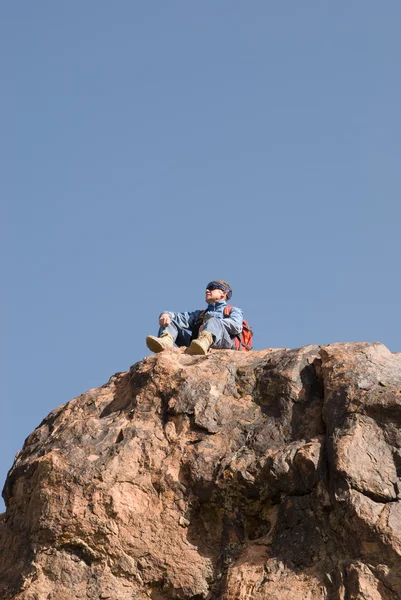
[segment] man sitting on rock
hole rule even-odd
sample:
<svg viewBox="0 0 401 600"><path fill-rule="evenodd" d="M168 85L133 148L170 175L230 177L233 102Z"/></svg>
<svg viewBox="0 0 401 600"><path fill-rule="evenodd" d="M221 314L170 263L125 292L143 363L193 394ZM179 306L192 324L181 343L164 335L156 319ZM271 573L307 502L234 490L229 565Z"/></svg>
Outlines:
<svg viewBox="0 0 401 600"><path fill-rule="evenodd" d="M222 280L214 280L207 285L205 299L207 303L207 309L181 313L171 312L162 312L159 318L160 327L158 337L150 335L146 338L147 348L156 353L174 347L175 342L180 346L188 346L188 354L199 355L206 355L210 348L217 349L235 349L234 338L242 332L243 310L233 306L228 316L224 316L224 310L227 305L227 301L232 297L232 290L228 283Z"/></svg>

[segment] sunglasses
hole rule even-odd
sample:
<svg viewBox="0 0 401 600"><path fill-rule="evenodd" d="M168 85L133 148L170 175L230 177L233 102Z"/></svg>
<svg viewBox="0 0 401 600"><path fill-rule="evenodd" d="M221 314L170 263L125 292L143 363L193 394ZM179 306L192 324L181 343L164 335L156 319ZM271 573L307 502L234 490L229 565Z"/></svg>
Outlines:
<svg viewBox="0 0 401 600"><path fill-rule="evenodd" d="M207 286L206 291L208 290L211 291L218 289L222 291L223 291L221 287L220 287L216 285L212 284Z"/></svg>

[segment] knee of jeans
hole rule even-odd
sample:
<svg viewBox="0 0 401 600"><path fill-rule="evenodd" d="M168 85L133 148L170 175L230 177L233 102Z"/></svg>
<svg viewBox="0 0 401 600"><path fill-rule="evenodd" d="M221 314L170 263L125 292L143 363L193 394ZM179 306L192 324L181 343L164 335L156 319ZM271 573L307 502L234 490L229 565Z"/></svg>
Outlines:
<svg viewBox="0 0 401 600"><path fill-rule="evenodd" d="M219 318L215 317L209 317L204 323L204 327L206 327L210 325L220 325L221 323Z"/></svg>
<svg viewBox="0 0 401 600"><path fill-rule="evenodd" d="M206 321L204 325L204 330L208 331L217 332L217 331L221 332L223 329L222 320L216 317L212 317Z"/></svg>

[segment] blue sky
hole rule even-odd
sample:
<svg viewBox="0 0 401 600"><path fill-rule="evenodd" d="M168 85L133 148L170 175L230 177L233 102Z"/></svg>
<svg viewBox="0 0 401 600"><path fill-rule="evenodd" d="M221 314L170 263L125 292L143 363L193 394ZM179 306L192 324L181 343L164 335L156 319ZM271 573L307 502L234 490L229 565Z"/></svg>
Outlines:
<svg viewBox="0 0 401 600"><path fill-rule="evenodd" d="M27 0L3 4L0 11L1 137L0 141L2 228L2 343L3 395L1 403L0 472L2 483L23 440L53 408L92 388L146 356L145 336L157 332L157 317L161 310L192 310L203 307L205 283L214 278L227 279L234 289L232 303L242 307L255 332L255 348L288 347L344 341L379 341L400 353L400 239L401 81L401 5L398 0L335 2L254 0L248 3L231 0L195 2L174 1L132 2Z"/></svg>

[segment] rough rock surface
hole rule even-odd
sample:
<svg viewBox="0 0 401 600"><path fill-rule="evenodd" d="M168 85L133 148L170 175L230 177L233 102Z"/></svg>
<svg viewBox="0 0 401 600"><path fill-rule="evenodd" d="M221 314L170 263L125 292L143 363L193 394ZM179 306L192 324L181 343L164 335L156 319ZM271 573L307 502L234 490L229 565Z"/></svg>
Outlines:
<svg viewBox="0 0 401 600"><path fill-rule="evenodd" d="M401 357L380 344L348 343L294 349L279 349L245 353L215 350L205 357L192 357L178 350L151 356L133 366L129 372L116 374L102 387L90 391L53 411L27 439L7 478L3 494L8 509L0 519L0 598L20 600L134 599L311 600L401 600Z"/></svg>

